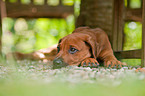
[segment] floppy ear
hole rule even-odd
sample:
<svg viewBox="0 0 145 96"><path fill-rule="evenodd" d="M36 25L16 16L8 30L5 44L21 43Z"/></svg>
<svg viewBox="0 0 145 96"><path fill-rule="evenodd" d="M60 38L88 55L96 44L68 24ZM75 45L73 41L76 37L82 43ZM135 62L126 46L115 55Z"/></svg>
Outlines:
<svg viewBox="0 0 145 96"><path fill-rule="evenodd" d="M61 38L58 43L59 44L62 40Z"/></svg>
<svg viewBox="0 0 145 96"><path fill-rule="evenodd" d="M90 50L91 50L92 57L96 59L97 57L97 50L98 44L95 39L94 39L90 36L86 34L82 34L84 35L80 36L83 41L88 45L90 46Z"/></svg>
<svg viewBox="0 0 145 96"><path fill-rule="evenodd" d="M59 53L60 49L60 41L61 43L62 39L60 39L57 46L57 53Z"/></svg>
<svg viewBox="0 0 145 96"><path fill-rule="evenodd" d="M95 41L90 38L87 38L84 42L90 46L90 50L92 55L92 57L96 59L96 54L97 56L96 52L97 54L96 50L97 52L96 47Z"/></svg>

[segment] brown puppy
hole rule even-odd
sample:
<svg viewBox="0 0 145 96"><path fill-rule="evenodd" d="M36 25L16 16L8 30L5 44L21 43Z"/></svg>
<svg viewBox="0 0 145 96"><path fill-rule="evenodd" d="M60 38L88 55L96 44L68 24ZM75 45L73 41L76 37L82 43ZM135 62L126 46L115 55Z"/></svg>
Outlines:
<svg viewBox="0 0 145 96"><path fill-rule="evenodd" d="M76 29L75 29L72 34L69 35L61 39L60 40L58 46L58 53L56 56L56 57L53 62L54 64L54 69L56 66L56 68L68 65L77 65L81 64L81 66L97 66L98 62L97 59L99 59L103 61L105 66L107 67L110 65L112 66L110 67L118 66L118 65L122 66L124 64L122 63L116 59L113 53L113 51L110 44L108 37L104 31L99 28L93 29L88 28L90 27L80 27Z"/></svg>

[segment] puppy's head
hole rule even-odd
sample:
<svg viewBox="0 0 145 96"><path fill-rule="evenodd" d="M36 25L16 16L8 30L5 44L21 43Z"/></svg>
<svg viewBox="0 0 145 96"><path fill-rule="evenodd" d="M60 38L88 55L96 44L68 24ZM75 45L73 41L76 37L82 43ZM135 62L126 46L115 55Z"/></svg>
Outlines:
<svg viewBox="0 0 145 96"><path fill-rule="evenodd" d="M89 35L81 33L75 33L71 34L61 39L60 40L57 48L58 52L56 56L56 57L53 62L54 68L58 68L69 65L78 65L86 58L91 57L96 58L95 53L95 44L94 42L96 41L92 40L92 39Z"/></svg>

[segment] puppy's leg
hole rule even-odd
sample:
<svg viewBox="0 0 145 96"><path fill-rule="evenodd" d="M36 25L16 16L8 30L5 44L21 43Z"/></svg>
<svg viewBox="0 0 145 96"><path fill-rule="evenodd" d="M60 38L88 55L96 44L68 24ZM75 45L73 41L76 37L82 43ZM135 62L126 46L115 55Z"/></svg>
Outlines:
<svg viewBox="0 0 145 96"><path fill-rule="evenodd" d="M81 63L81 66L87 67L85 66L92 67L97 67L99 65L98 61L94 58L88 58L84 59Z"/></svg>
<svg viewBox="0 0 145 96"><path fill-rule="evenodd" d="M113 67L119 68L117 67L122 67L122 65L128 65L125 63L121 63L123 62L118 61L114 55L110 55L104 58L104 65L105 67L109 67L110 65L111 69Z"/></svg>
<svg viewBox="0 0 145 96"><path fill-rule="evenodd" d="M113 53L113 51L110 47L109 49L103 50L100 55L99 58L104 61L104 66L107 67L112 67L110 68L114 67L119 68L117 67L122 67L122 65L128 65L117 60Z"/></svg>

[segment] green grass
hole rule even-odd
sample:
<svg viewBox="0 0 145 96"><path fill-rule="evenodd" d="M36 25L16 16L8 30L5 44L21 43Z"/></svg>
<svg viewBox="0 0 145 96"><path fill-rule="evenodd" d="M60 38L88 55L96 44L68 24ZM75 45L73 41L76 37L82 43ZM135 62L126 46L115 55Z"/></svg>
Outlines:
<svg viewBox="0 0 145 96"><path fill-rule="evenodd" d="M113 87L107 86L107 87L102 85L94 84L76 84L58 83L39 83L35 82L23 83L13 83L1 84L0 89L0 96L83 96L81 95L86 96L144 96L145 94L145 83L141 81L135 81L131 82L124 82L121 86Z"/></svg>

